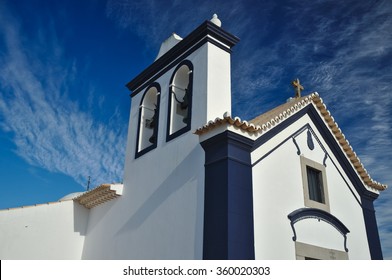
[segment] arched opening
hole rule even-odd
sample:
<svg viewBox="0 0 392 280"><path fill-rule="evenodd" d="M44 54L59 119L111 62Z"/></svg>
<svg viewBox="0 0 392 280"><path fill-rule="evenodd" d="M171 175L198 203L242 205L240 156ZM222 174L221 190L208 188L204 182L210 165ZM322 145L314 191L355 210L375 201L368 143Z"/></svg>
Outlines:
<svg viewBox="0 0 392 280"><path fill-rule="evenodd" d="M139 122L136 158L156 147L157 145L158 126L159 116L160 90L160 84L154 83L146 90L139 107Z"/></svg>
<svg viewBox="0 0 392 280"><path fill-rule="evenodd" d="M183 61L176 69L172 77L169 89L169 106L167 140L170 140L185 132L186 131L190 130L191 122L191 115L192 93L193 71L193 66L190 61Z"/></svg>

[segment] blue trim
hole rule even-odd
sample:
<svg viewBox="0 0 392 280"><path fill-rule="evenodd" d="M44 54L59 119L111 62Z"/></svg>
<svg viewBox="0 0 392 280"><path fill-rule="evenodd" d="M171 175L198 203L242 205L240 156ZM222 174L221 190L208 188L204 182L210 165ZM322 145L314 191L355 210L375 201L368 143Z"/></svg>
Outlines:
<svg viewBox="0 0 392 280"><path fill-rule="evenodd" d="M348 252L347 243L347 233L350 232L346 226L337 218L331 214L323 210L318 209L314 208L301 208L291 212L288 216L289 221L290 219L290 224L292 228L294 236L292 237L293 241L297 240L296 232L294 226L295 223L304 219L314 218L315 219L322 220L336 228L344 237L344 248L346 252Z"/></svg>
<svg viewBox="0 0 392 280"><path fill-rule="evenodd" d="M255 259L254 244L253 196L252 189L252 170L250 152L254 141L229 131L226 131L200 143L205 151L205 196L203 246L203 259Z"/></svg>
<svg viewBox="0 0 392 280"><path fill-rule="evenodd" d="M192 62L188 60L185 60L180 63L175 69L171 77L169 85L171 85L177 72L182 66L186 65L189 69L191 71L192 71L189 75L188 101L188 105L187 120L186 126L171 134L170 133L170 128L171 124L170 122L172 110L171 106L172 100L172 95L170 90L169 88L168 109L166 140L167 142L177 137L190 130L191 129L192 115L192 110L193 88L193 72L194 70Z"/></svg>
<svg viewBox="0 0 392 280"><path fill-rule="evenodd" d="M157 111L156 113L158 117L156 121L153 134L157 135L156 136L156 141L147 147L140 151L138 151L140 135L141 125L141 115L142 109L140 106L142 106L145 97L147 92L152 88L155 87L157 90L157 92L161 93L161 89L160 85L156 82L154 82L146 89L141 100L139 107L138 122L136 146L135 159L154 149L157 147L158 137L159 120L160 106L160 98L161 94L160 93L157 97Z"/></svg>

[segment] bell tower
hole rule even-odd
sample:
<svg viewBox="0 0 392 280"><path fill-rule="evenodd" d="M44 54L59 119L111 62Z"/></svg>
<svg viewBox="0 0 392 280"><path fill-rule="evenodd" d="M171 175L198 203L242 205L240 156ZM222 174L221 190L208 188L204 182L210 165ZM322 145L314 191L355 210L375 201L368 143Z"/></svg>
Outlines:
<svg viewBox="0 0 392 280"><path fill-rule="evenodd" d="M127 84L132 97L124 175L123 211L128 211L133 218L131 236L127 240L130 248L150 248L151 252L144 251L146 256L138 254L138 258L203 259L203 242L205 155L198 136L194 132L209 121L231 112L231 89L230 62L231 48L240 40L222 29L220 20L215 14L212 19L204 22L187 36L183 38L174 33L164 41L154 62ZM151 244L160 243L152 249Z"/></svg>
<svg viewBox="0 0 392 280"><path fill-rule="evenodd" d="M221 28L221 22L215 14L210 21L206 21L183 39L174 33L162 43L158 56L153 63L126 85L131 92L132 102L131 115L136 123L132 124L131 131L137 124L138 128L130 137L138 135L133 144L129 141L130 148L137 157L157 147L160 140L169 141L188 131L196 129L211 120L227 112L231 113L231 104L230 59L231 48L240 40ZM156 124L159 118L159 127L149 125L153 116ZM152 90L156 96L152 96Z"/></svg>

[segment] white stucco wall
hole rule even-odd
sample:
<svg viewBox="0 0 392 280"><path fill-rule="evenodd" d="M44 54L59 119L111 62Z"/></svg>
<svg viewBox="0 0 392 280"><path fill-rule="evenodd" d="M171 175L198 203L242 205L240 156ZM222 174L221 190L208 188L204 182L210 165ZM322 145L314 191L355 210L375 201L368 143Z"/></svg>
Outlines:
<svg viewBox="0 0 392 280"><path fill-rule="evenodd" d="M192 129L167 143L166 136L170 80L176 65L153 82L159 83L161 88L159 126L157 147L135 160L136 139L138 124L138 107L144 91L140 92L132 99L124 176L124 191L122 197L91 209L89 222L83 255L84 259L201 259L203 242L204 188L204 152L199 143L199 137L193 133L199 127L216 117L231 109L230 86L230 55L210 43L206 43L186 58L193 63ZM216 55L219 59L213 59Z"/></svg>
<svg viewBox="0 0 392 280"><path fill-rule="evenodd" d="M0 259L80 259L82 254L84 240L88 216L88 210L72 200L12 209L0 211Z"/></svg>
<svg viewBox="0 0 392 280"><path fill-rule="evenodd" d="M290 139L253 167L254 214L255 224L255 250L257 259L296 259L295 245L292 239L293 233L287 215L297 209L305 207L302 181L300 157L297 153L297 149L291 138ZM347 235L348 239L347 246L349 250L348 254L350 259L366 259L370 258L362 210L352 193L329 158L326 162L326 169L330 208L330 213L343 222L350 231ZM344 251L343 243L344 237L328 223L314 219L306 219L296 223L295 227L297 231L297 241L326 248ZM338 164L338 160L333 155L308 116L306 115L253 152L251 161L255 162L308 122L311 125L334 162ZM303 156L322 164L324 153L315 139L313 141L315 146L314 150L310 150L307 145L307 133L305 131L295 138ZM356 193L348 178L344 175L352 190ZM339 169L343 175L343 169Z"/></svg>
<svg viewBox="0 0 392 280"><path fill-rule="evenodd" d="M213 120L217 117L223 118L222 117L225 112L231 114L231 77L230 54L211 44L209 44L208 49L208 56L207 87L208 85L207 92L208 92L206 105L207 109L206 120L208 121Z"/></svg>

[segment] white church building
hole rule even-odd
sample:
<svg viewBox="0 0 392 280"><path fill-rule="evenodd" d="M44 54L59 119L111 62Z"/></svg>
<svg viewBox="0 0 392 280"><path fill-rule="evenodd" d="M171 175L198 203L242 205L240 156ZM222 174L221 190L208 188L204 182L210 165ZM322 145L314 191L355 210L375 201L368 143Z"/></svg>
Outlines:
<svg viewBox="0 0 392 280"><path fill-rule="evenodd" d="M383 259L374 206L374 201L387 186L372 180L318 94L301 96L301 86L298 80L292 82L298 92L294 98L248 122L231 116L231 74L230 59L232 47L240 40L221 28L220 20L214 15L212 20L206 21L184 38L174 34L163 43L155 61L127 84L132 98L126 151L123 184L103 184L96 188L82 193L71 194L56 202L0 210L0 259L285 259Z"/></svg>

